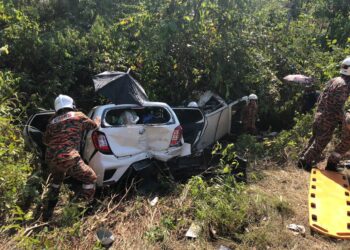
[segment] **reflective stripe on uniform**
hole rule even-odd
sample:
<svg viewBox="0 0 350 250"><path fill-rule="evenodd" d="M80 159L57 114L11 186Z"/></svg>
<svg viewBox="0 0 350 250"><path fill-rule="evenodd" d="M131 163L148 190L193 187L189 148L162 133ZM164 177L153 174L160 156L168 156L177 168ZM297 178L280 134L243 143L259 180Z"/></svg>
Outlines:
<svg viewBox="0 0 350 250"><path fill-rule="evenodd" d="M83 184L82 187L84 189L94 189L95 188L95 184Z"/></svg>
<svg viewBox="0 0 350 250"><path fill-rule="evenodd" d="M51 124L53 124L64 121L65 120L69 119L75 116L75 113L73 112L69 112L65 114L64 114L53 119L50 123Z"/></svg>

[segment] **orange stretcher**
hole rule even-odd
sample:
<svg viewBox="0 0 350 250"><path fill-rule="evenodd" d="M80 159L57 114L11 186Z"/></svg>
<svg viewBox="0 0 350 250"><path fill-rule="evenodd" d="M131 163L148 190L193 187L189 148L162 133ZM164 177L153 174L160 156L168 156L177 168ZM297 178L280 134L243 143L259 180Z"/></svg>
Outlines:
<svg viewBox="0 0 350 250"><path fill-rule="evenodd" d="M311 232L318 232L333 237L343 239L350 239L350 192L348 180L344 174L330 171L316 169L312 169L310 177L309 196L309 221Z"/></svg>

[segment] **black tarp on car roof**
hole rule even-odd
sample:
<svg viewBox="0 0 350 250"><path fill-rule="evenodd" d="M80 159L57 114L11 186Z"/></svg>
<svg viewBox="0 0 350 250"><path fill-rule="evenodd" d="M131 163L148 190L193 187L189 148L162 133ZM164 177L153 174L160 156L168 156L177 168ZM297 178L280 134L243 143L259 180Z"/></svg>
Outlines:
<svg viewBox="0 0 350 250"><path fill-rule="evenodd" d="M107 98L116 105L121 104L133 104L142 105L144 101L148 101L147 95L142 87L128 72L110 71L106 71L94 76L93 79L95 91Z"/></svg>

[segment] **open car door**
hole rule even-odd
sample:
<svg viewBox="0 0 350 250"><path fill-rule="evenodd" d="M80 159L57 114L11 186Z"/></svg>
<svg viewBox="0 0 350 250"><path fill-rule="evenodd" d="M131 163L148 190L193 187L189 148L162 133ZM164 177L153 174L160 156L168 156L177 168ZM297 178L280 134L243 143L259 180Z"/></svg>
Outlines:
<svg viewBox="0 0 350 250"><path fill-rule="evenodd" d="M24 136L26 146L36 152L40 158L44 160L45 156L45 152L46 146L43 144L42 139L44 132L45 134L47 124L48 124L49 119L56 113L53 111L43 111L32 115L28 120L23 130L23 138Z"/></svg>
<svg viewBox="0 0 350 250"><path fill-rule="evenodd" d="M197 150L201 150L213 144L220 139L226 135L229 134L230 130L230 126L231 118L230 109L228 105L224 106L219 109L205 115L206 123L199 141L197 145Z"/></svg>
<svg viewBox="0 0 350 250"><path fill-rule="evenodd" d="M196 149L196 147L200 139L204 129L206 125L206 120L203 113L199 108L181 107L175 107L177 108L172 108L174 111L183 129L183 135L185 143L187 143L191 144L192 148L192 149Z"/></svg>
<svg viewBox="0 0 350 250"><path fill-rule="evenodd" d="M201 150L213 144L220 139L226 135L230 133L231 128L232 106L235 104L229 105L219 96L209 91L202 95L198 103L201 109L204 110L205 116L205 126L199 141L197 145L197 150Z"/></svg>

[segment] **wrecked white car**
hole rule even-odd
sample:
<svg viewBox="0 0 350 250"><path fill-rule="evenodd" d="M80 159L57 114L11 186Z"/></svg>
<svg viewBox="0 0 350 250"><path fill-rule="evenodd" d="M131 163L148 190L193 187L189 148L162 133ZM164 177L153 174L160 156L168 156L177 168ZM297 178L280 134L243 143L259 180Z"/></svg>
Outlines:
<svg viewBox="0 0 350 250"><path fill-rule="evenodd" d="M97 117L101 118L101 126L97 129L86 134L85 138L85 142L82 146L81 150L84 161L93 168L97 175L97 185L101 186L116 183L131 166L137 170L145 168L151 164L150 160L156 160L165 162L175 157L189 155L191 152L190 144L184 142L182 134L182 128L173 110L166 103L149 102L145 102L142 107L133 104L119 105L112 104L99 106L95 107L88 115L93 119ZM54 110L34 114L28 121L23 133L29 147L36 149L42 159L44 159L45 145L43 145L41 139L49 119L54 114Z"/></svg>
<svg viewBox="0 0 350 250"><path fill-rule="evenodd" d="M185 107L171 108L166 103L154 102L146 102L141 106L130 104L118 105L112 104L97 106L90 111L89 117L93 119L97 117L101 117L101 126L97 129L86 134L85 143L80 147L84 161L93 168L98 177L97 182L98 186L116 183L131 166L137 170L148 167L152 160L167 162L181 156L187 156L200 152L230 132L231 106L223 103L216 109L211 110L206 106L208 113L203 112L201 108L189 108ZM28 121L24 130L24 136L31 149L36 149L39 155L44 159L45 146L41 142L42 137L49 119L55 111L45 111L33 115Z"/></svg>
<svg viewBox="0 0 350 250"><path fill-rule="evenodd" d="M232 107L239 102L238 101L227 103L219 96L209 91L207 91L202 95L198 101L198 108L173 108L180 121L180 123L184 130L184 137L185 141L191 144L194 151L196 152L201 151L219 140L225 136L231 133Z"/></svg>
<svg viewBox="0 0 350 250"><path fill-rule="evenodd" d="M175 157L189 155L191 152L190 144L184 142L182 134L182 128L173 110L166 103L149 102L145 102L142 107L134 105L115 105L113 104L96 107L91 114L91 118L100 117L102 122L100 128L87 134L83 152L83 157L87 162L95 171L98 177L98 185L116 183L131 165L137 170L147 167L152 159L165 162Z"/></svg>
<svg viewBox="0 0 350 250"><path fill-rule="evenodd" d="M94 169L97 175L97 185L102 186L117 183L128 169L132 168L137 171L147 168L155 161L166 162L182 157L198 154L224 136L230 133L231 125L232 107L236 102L228 104L220 97L210 92L206 92L198 102L198 108L186 107L171 108L167 103L142 101L142 105L136 104L110 104L98 106L92 109L88 115L91 119L101 118L101 126L97 129L86 134L81 147L81 154L85 162ZM27 143L32 149L36 149L40 157L44 160L45 145L43 145L41 140L49 119L55 111L46 111L32 115L25 126L24 135Z"/></svg>

